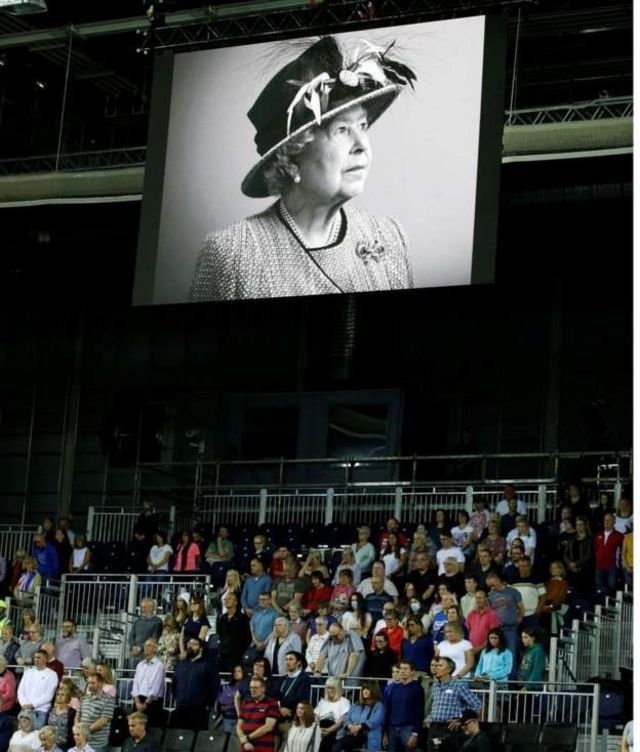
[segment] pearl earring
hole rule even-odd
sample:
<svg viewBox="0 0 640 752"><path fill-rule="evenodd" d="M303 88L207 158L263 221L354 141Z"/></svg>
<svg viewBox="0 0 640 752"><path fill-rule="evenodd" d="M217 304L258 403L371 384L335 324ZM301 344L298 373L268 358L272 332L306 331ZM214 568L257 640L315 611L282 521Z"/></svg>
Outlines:
<svg viewBox="0 0 640 752"><path fill-rule="evenodd" d="M295 184L299 184L301 180L299 173L293 176L293 181Z"/></svg>

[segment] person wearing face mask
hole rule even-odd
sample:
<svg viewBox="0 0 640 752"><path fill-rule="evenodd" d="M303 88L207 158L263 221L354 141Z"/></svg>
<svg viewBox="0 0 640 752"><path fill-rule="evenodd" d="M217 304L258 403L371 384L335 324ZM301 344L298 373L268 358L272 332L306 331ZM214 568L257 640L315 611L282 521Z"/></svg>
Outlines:
<svg viewBox="0 0 640 752"><path fill-rule="evenodd" d="M365 639L369 633L372 625L372 617L366 607L364 599L360 593L355 592L351 595L349 603L350 607L342 616L342 625L346 632L352 631L356 632L361 639Z"/></svg>
<svg viewBox="0 0 640 752"><path fill-rule="evenodd" d="M427 672L433 655L433 643L425 634L424 628L420 619L414 616L410 616L407 620L406 635L401 644L402 660L407 661L414 665L417 672Z"/></svg>

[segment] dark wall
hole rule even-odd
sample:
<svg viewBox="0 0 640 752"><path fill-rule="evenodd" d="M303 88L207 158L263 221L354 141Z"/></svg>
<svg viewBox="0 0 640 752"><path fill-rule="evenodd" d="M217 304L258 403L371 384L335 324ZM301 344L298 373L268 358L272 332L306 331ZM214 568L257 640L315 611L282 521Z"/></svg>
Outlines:
<svg viewBox="0 0 640 752"><path fill-rule="evenodd" d="M631 217L631 157L622 157L505 165L503 175L496 284L473 288L455 288L365 295L137 309L130 308L139 203L3 209L0 335L0 489L6 502L19 504L26 494L34 516L52 508L65 484L71 483L73 503L79 508L102 497L129 498L133 477L131 458L194 457L184 431L195 426L207 432L207 456L225 456L238 452L228 446L229 420L243 420L237 409L239 395L400 389L404 402L400 449L405 453L445 453L466 448L485 452L627 449L631 446Z"/></svg>

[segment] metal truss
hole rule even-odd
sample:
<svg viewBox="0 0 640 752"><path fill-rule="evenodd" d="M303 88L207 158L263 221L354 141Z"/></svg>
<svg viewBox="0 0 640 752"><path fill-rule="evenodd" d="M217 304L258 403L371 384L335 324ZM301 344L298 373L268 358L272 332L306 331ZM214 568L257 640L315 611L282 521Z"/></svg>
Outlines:
<svg viewBox="0 0 640 752"><path fill-rule="evenodd" d="M191 49L223 43L238 39L283 37L303 33L309 35L322 32L386 25L405 22L473 15L533 4L532 0L326 0L322 4L309 0L309 7L294 9L263 11L231 18L217 16L215 6L209 9L210 18L180 22L173 25L168 14L163 25L153 26L146 33L140 48L141 52L183 49Z"/></svg>
<svg viewBox="0 0 640 752"><path fill-rule="evenodd" d="M70 153L57 155L44 155L21 158L0 160L0 175L5 176L41 173L92 171L93 170L105 170L128 167L145 166L147 149L143 146L124 149L117 149L98 151Z"/></svg>
<svg viewBox="0 0 640 752"><path fill-rule="evenodd" d="M614 97L606 99L600 99L588 102L528 109L514 111L505 115L505 126L525 126L577 122L596 121L606 119L613 120L633 117L633 97Z"/></svg>
<svg viewBox="0 0 640 752"><path fill-rule="evenodd" d="M46 155L14 159L0 159L0 175L12 175L51 172L62 172L112 169L145 165L147 150L145 146L122 149L71 153L58 155ZM620 120L633 117L633 97L618 97L589 102L519 110L505 113L505 127L518 126L537 126L541 125Z"/></svg>

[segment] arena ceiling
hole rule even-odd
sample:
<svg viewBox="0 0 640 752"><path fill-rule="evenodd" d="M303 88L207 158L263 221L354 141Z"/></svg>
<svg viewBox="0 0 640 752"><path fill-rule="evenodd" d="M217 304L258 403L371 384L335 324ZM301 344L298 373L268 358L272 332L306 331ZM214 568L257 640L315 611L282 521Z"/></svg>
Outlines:
<svg viewBox="0 0 640 752"><path fill-rule="evenodd" d="M141 147L145 142L154 53L227 43L263 36L273 37L366 25L407 21L409 12L424 20L493 11L508 16L509 36L506 105L513 103L516 109L542 107L627 97L632 95L632 0L446 0L248 0L244 2L204 4L190 0L167 2L151 23L145 13L151 0L113 0L88 3L84 0L47 0L48 12L21 17L0 11L0 159L54 153L60 144L64 152Z"/></svg>

